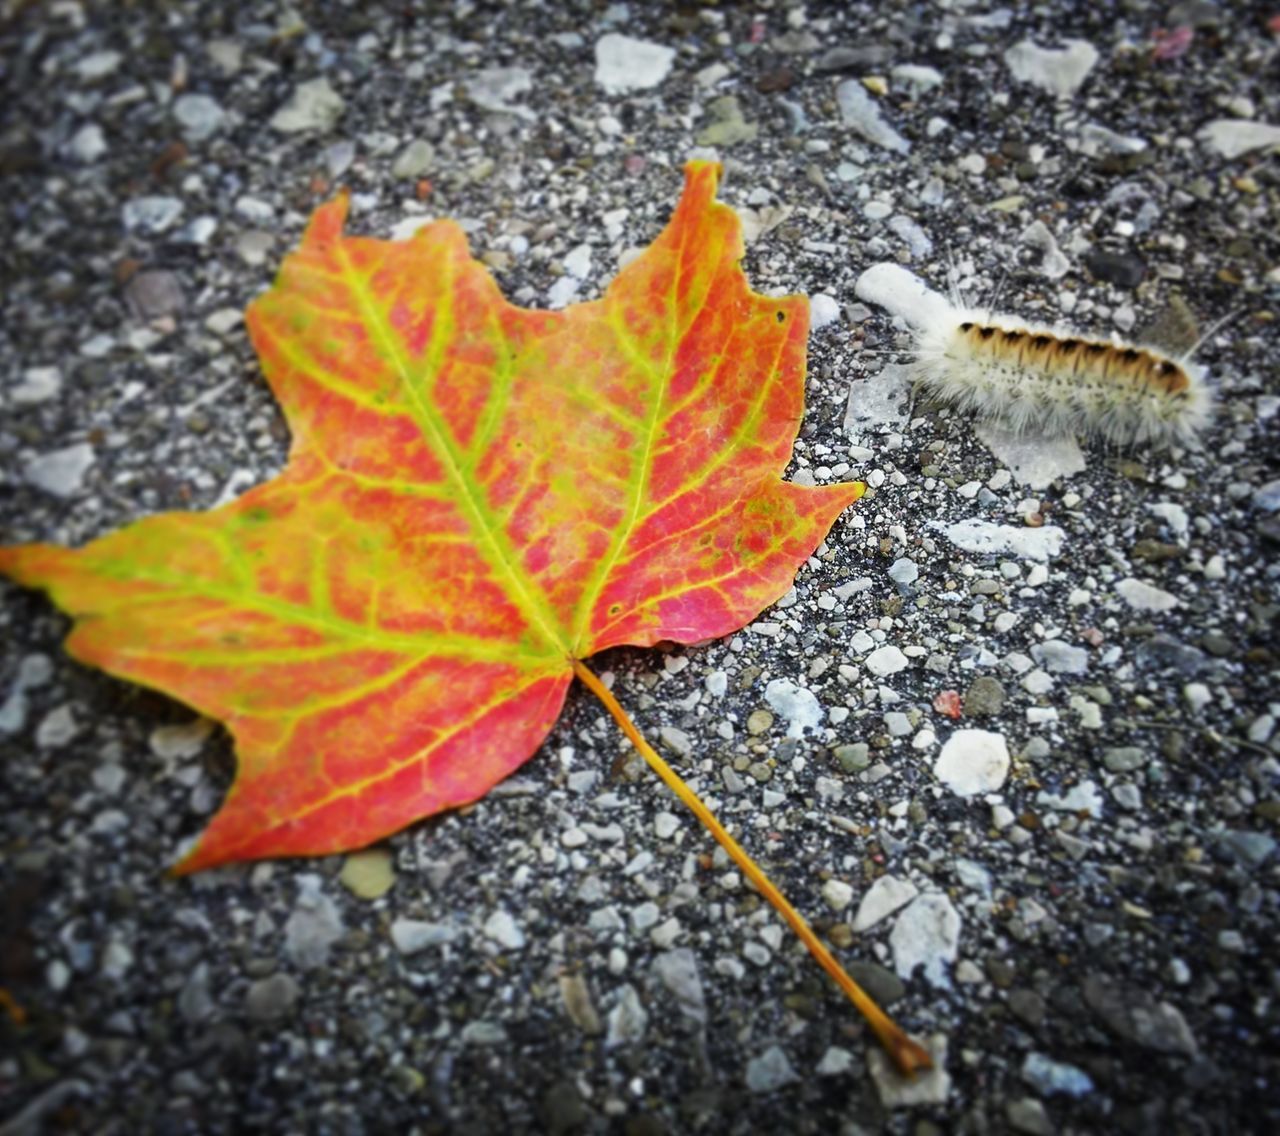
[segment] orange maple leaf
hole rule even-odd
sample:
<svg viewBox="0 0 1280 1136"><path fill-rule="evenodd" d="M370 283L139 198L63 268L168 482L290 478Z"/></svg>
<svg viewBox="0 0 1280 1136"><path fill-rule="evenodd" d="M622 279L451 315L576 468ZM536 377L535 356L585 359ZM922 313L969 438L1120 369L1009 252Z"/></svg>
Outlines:
<svg viewBox="0 0 1280 1136"><path fill-rule="evenodd" d="M202 514L166 513L139 521L77 550L39 544L0 549L0 572L44 590L77 621L66 647L77 659L171 694L226 725L235 738L239 772L225 803L178 871L256 857L330 853L363 846L435 811L475 801L532 755L555 722L575 673L603 699L656 769L714 831L852 997L865 999L772 885L631 726L620 706L580 661L610 646L702 641L737 630L783 594L840 512L862 494L859 483L809 489L781 480L803 412L807 301L752 293L738 263L744 251L736 214L714 201L719 166L692 162L675 216L652 246L620 273L600 300L549 313L509 305L454 223L439 221L398 243L344 235L345 197L320 207L273 287L249 307L247 325L294 439L285 471L233 502Z"/></svg>

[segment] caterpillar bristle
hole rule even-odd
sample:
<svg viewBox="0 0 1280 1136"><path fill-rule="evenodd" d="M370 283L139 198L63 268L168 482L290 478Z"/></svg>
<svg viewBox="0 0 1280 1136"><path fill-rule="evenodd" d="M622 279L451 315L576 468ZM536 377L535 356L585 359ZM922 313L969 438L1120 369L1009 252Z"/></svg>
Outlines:
<svg viewBox="0 0 1280 1136"><path fill-rule="evenodd" d="M1155 349L1027 324L1009 317L956 308L900 266L885 263L864 271L855 288L858 298L886 307L913 327L917 352L912 369L917 385L939 402L961 411L999 420L1015 431L1060 435L1068 432L1098 437L1113 445L1167 446L1192 442L1210 421L1213 400L1202 369L1185 358L1175 359Z"/></svg>

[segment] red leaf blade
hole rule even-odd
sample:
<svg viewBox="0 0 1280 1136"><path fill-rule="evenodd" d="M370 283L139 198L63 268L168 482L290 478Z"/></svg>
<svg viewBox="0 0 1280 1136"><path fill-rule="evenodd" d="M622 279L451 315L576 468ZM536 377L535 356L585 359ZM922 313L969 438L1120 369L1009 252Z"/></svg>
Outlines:
<svg viewBox="0 0 1280 1136"><path fill-rule="evenodd" d="M235 737L240 769L227 801L181 869L261 856L325 853L366 844L430 813L477 799L534 752L558 716L576 659L614 645L703 640L737 629L782 595L841 510L862 493L859 484L804 489L781 481L802 412L807 309L803 298L771 299L752 293L738 265L743 249L736 216L714 200L718 167L694 162L674 218L651 247L619 275L601 300L552 314L510 306L452 223L436 222L404 242L344 236L345 200L322 205L272 288L250 306L247 325L294 437L286 470L233 503L203 514L167 514L145 519L74 552L40 544L0 550L0 571L48 592L79 621L67 645L80 660L170 693L225 723Z"/></svg>

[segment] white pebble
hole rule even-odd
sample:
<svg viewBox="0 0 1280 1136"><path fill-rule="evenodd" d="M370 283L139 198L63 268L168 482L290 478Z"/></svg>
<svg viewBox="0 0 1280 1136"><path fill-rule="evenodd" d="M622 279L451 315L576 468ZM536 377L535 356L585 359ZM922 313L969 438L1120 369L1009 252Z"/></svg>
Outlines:
<svg viewBox="0 0 1280 1136"><path fill-rule="evenodd" d="M1008 775L1010 764L1009 752L1004 737L1000 734L984 730L970 729L957 731L946 741L934 766L934 775L958 795L967 796L996 791L1002 787Z"/></svg>
<svg viewBox="0 0 1280 1136"><path fill-rule="evenodd" d="M956 960L962 921L959 913L946 895L941 893L929 893L916 898L898 918L890 934L890 946L893 952L895 970L902 979L910 978L917 967L922 965L927 982L936 987L950 988L951 982L945 965Z"/></svg>

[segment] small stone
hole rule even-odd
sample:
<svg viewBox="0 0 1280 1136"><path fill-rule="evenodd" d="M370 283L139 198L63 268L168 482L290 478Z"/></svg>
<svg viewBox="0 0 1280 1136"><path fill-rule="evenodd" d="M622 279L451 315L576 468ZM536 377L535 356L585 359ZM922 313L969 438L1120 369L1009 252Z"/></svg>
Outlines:
<svg viewBox="0 0 1280 1136"><path fill-rule="evenodd" d="M140 321L147 321L177 313L185 306L185 298L177 276L171 272L163 270L146 270L137 273L131 278L125 290L124 297L131 314Z"/></svg>
<svg viewBox="0 0 1280 1136"><path fill-rule="evenodd" d="M1170 1003L1158 1000L1148 993L1094 976L1084 979L1082 990L1085 1004L1114 1032L1122 1038L1157 1052L1194 1057L1198 1055L1198 1045L1180 1011Z"/></svg>
<svg viewBox="0 0 1280 1136"><path fill-rule="evenodd" d="M1183 685L1183 698L1193 713L1198 713L1206 707L1212 700L1212 693L1205 684L1193 682Z"/></svg>
<svg viewBox="0 0 1280 1136"><path fill-rule="evenodd" d="M1085 253L1083 260L1090 273L1097 279L1123 288L1132 289L1136 288L1141 284L1147 273L1147 265L1141 257L1130 253L1119 253L1095 247Z"/></svg>
<svg viewBox="0 0 1280 1136"><path fill-rule="evenodd" d="M998 715L1002 710L1005 699L1005 692L1001 683L991 676L980 676L970 685L963 698L963 712L970 717L988 717Z"/></svg>
<svg viewBox="0 0 1280 1136"><path fill-rule="evenodd" d="M854 1056L849 1051L837 1046L828 1046L814 1071L820 1076L837 1076L849 1071L854 1065Z"/></svg>
<svg viewBox="0 0 1280 1136"><path fill-rule="evenodd" d="M859 905L852 927L855 933L864 932L917 897L918 889L908 881L887 874L878 878L867 891Z"/></svg>
<svg viewBox="0 0 1280 1136"><path fill-rule="evenodd" d="M909 665L909 660L900 649L892 645L885 645L871 652L866 658L863 664L870 673L877 677L887 677L903 670Z"/></svg>
<svg viewBox="0 0 1280 1136"><path fill-rule="evenodd" d="M483 926L484 935L505 950L518 951L526 946L526 937L514 919L507 911L500 909L492 914Z"/></svg>
<svg viewBox="0 0 1280 1136"><path fill-rule="evenodd" d="M987 555L1009 554L1014 556L1043 562L1055 557L1061 552L1065 539L1064 529L1053 525L1044 525L1038 528L1014 527L975 518L955 523L931 522L930 527L939 529L953 545L966 551Z"/></svg>
<svg viewBox="0 0 1280 1136"><path fill-rule="evenodd" d="M937 1034L921 1041L932 1059L932 1068L918 1072L913 1076L905 1076L899 1072L888 1055L879 1045L868 1046L867 1057L868 1070L884 1109L892 1109L920 1106L946 1105L952 1082L946 1069L947 1041L945 1034Z"/></svg>
<svg viewBox="0 0 1280 1136"><path fill-rule="evenodd" d="M741 142L752 142L758 134L758 125L745 121L737 97L726 95L712 101L708 109L711 122L699 131L695 140L701 146L726 148Z"/></svg>
<svg viewBox="0 0 1280 1136"><path fill-rule="evenodd" d="M1013 1131L1032 1136L1054 1136L1055 1130L1041 1101L1030 1097L1010 1101L1006 1104L1005 1113L1010 1127Z"/></svg>
<svg viewBox="0 0 1280 1136"><path fill-rule="evenodd" d="M870 764L870 748L866 742L843 744L834 748L833 755L846 773L854 773L864 771Z"/></svg>
<svg viewBox="0 0 1280 1136"><path fill-rule="evenodd" d="M683 927L677 918L671 917L661 923L650 931L650 941L661 950L669 950L683 933Z"/></svg>
<svg viewBox="0 0 1280 1136"><path fill-rule="evenodd" d="M906 988L901 979L892 971L876 963L864 960L851 960L848 964L847 968L851 976L877 1003L884 1007L890 1006L899 1001L905 996Z"/></svg>
<svg viewBox="0 0 1280 1136"><path fill-rule="evenodd" d="M584 977L578 973L560 975L559 984L562 1000L569 1018L585 1033L593 1036L602 1032L603 1028L599 1015L592 1000L589 987Z"/></svg>
<svg viewBox="0 0 1280 1136"><path fill-rule="evenodd" d="M1226 830L1218 839L1219 845L1235 859L1253 869L1259 868L1271 855L1276 847L1276 840L1266 833L1243 830Z"/></svg>
<svg viewBox="0 0 1280 1136"><path fill-rule="evenodd" d="M118 938L113 937L108 942L102 953L100 972L103 977L115 981L124 978L131 969L134 961L134 953L127 943Z"/></svg>
<svg viewBox="0 0 1280 1136"><path fill-rule="evenodd" d="M774 711L789 722L787 737L801 738L805 730L819 728L823 721L823 710L815 695L810 691L789 680L778 679L768 682L764 697Z"/></svg>
<svg viewBox="0 0 1280 1136"><path fill-rule="evenodd" d="M296 981L288 974L278 973L252 982L246 994L246 1012L252 1021L263 1023L277 1022L285 1018L292 1012L301 992Z"/></svg>
<svg viewBox="0 0 1280 1136"><path fill-rule="evenodd" d="M221 129L226 119L226 113L217 101L207 95L195 94L183 94L174 101L171 111L188 141L201 142L210 137Z"/></svg>
<svg viewBox="0 0 1280 1136"><path fill-rule="evenodd" d="M595 46L595 82L609 94L621 94L629 91L649 89L658 86L668 75L677 52L672 48L616 33L609 33L599 38Z"/></svg>
<svg viewBox="0 0 1280 1136"><path fill-rule="evenodd" d="M591 269L592 251L589 244L583 243L571 250L564 258L563 262L565 271L569 274L581 280L589 279ZM683 667L689 661L683 656L668 656L664 663L669 673L678 673L678 670L671 670L672 665L678 663Z"/></svg>
<svg viewBox="0 0 1280 1136"><path fill-rule="evenodd" d="M509 114L532 121L537 119L531 110L510 101L532 89L533 81L531 73L525 68L512 66L487 68L477 72L466 83L467 96L475 105L488 112L502 114Z"/></svg>
<svg viewBox="0 0 1280 1136"><path fill-rule="evenodd" d="M1044 670L1053 673L1081 675L1087 672L1089 664L1089 652L1086 648L1072 646L1059 639L1051 639L1032 646L1031 655Z"/></svg>
<svg viewBox="0 0 1280 1136"><path fill-rule="evenodd" d="M815 293L809 297L810 307L810 328L812 332L837 322L841 316L841 309L837 299L825 293Z"/></svg>
<svg viewBox="0 0 1280 1136"><path fill-rule="evenodd" d="M1004 60L1015 79L1032 84L1059 98L1071 96L1079 89L1099 59L1099 53L1089 42L1079 39L1066 39L1064 48L1056 50L1043 48L1029 40L1024 40L1005 50Z"/></svg>
<svg viewBox="0 0 1280 1136"><path fill-rule="evenodd" d="M233 75L241 68L243 56L243 46L234 39L214 39L208 43L206 49L210 59L223 74L228 76Z"/></svg>
<svg viewBox="0 0 1280 1136"><path fill-rule="evenodd" d="M659 737L663 745L678 756L683 757L690 757L693 752L693 742L686 732L675 727L664 726L659 728Z"/></svg>
<svg viewBox="0 0 1280 1136"><path fill-rule="evenodd" d="M23 372L22 382L10 389L9 396L14 403L22 405L36 404L56 399L62 388L62 375L58 367L32 367Z"/></svg>
<svg viewBox="0 0 1280 1136"><path fill-rule="evenodd" d="M207 1020L213 1016L217 1008L210 992L210 980L209 967L206 962L198 962L187 978L178 994L177 1005L180 1016L189 1024L195 1025Z"/></svg>
<svg viewBox="0 0 1280 1136"><path fill-rule="evenodd" d="M1243 119L1217 119L1209 122L1198 131L1197 138L1207 147L1214 150L1228 160L1232 160L1252 151L1280 145L1280 126Z"/></svg>
<svg viewBox="0 0 1280 1136"><path fill-rule="evenodd" d="M1138 747L1110 747L1103 752L1103 764L1110 772L1121 773L1133 772L1147 764L1148 756L1145 751Z"/></svg>
<svg viewBox="0 0 1280 1136"><path fill-rule="evenodd" d="M907 736L913 731L910 716L900 711L892 711L883 716L884 727L891 738L898 738Z"/></svg>
<svg viewBox="0 0 1280 1136"><path fill-rule="evenodd" d="M74 70L79 77L88 81L94 81L115 74L124 58L120 52L112 50L100 50L89 54L79 59L74 65Z"/></svg>
<svg viewBox="0 0 1280 1136"><path fill-rule="evenodd" d="M648 1015L634 987L629 984L623 986L617 1002L608 1015L607 1026L606 1047L611 1048L640 1041L647 1030Z"/></svg>
<svg viewBox="0 0 1280 1136"><path fill-rule="evenodd" d="M772 1092L799 1080L784 1051L779 1046L772 1046L761 1054L748 1061L745 1077L746 1086L751 1093L763 1093Z"/></svg>
<svg viewBox="0 0 1280 1136"><path fill-rule="evenodd" d="M940 85L943 81L943 75L933 67L913 64L900 64L891 69L890 76L894 83L906 87L915 97Z"/></svg>
<svg viewBox="0 0 1280 1136"><path fill-rule="evenodd" d="M395 882L394 860L390 852L384 849L368 849L348 855L339 876L340 883L353 895L363 900L376 900L389 892Z"/></svg>
<svg viewBox="0 0 1280 1136"><path fill-rule="evenodd" d="M1253 492L1252 499L1253 507L1265 512L1273 512L1280 511L1280 479L1275 479L1259 487Z"/></svg>
<svg viewBox="0 0 1280 1136"><path fill-rule="evenodd" d="M95 463L95 453L92 445L86 441L37 456L27 463L23 472L24 479L31 485L47 493L64 499L73 497L82 489L84 477Z"/></svg>
<svg viewBox="0 0 1280 1136"><path fill-rule="evenodd" d="M325 148L323 155L326 169L330 178L335 179L340 178L352 165L356 156L356 148L355 143L349 140L341 140Z"/></svg>
<svg viewBox="0 0 1280 1136"><path fill-rule="evenodd" d="M284 952L291 962L300 969L316 968L326 964L332 947L344 934L343 922L336 904L322 889L322 878L315 874L308 873L298 876L299 893L294 908L286 922Z"/></svg>
<svg viewBox="0 0 1280 1136"><path fill-rule="evenodd" d="M1132 608L1139 611L1160 612L1168 611L1180 606L1180 601L1173 595L1144 581L1129 578L1119 581L1115 586L1116 593Z"/></svg>
<svg viewBox="0 0 1280 1136"><path fill-rule="evenodd" d="M1122 782L1112 787L1111 794L1113 799L1119 807L1131 812L1140 810L1142 806L1142 799L1140 790L1130 782Z"/></svg>
<svg viewBox="0 0 1280 1136"><path fill-rule="evenodd" d="M679 829L681 824L680 819L672 813L663 811L656 816L654 822L655 833L659 839L668 840L672 838Z"/></svg>
<svg viewBox="0 0 1280 1136"><path fill-rule="evenodd" d="M482 1020L476 1020L468 1023L461 1031L460 1038L464 1045L472 1045L485 1047L503 1045L507 1040L507 1034L505 1028L499 1023Z"/></svg>
<svg viewBox="0 0 1280 1136"><path fill-rule="evenodd" d="M814 61L814 70L818 73L824 73L857 69L863 70L880 67L892 60L894 53L894 49L885 44L867 43L856 47L842 45L830 48Z"/></svg>
<svg viewBox="0 0 1280 1136"><path fill-rule="evenodd" d="M457 936L455 929L445 924L402 918L394 921L391 926L390 931L392 942L398 952L407 956L421 952L429 947L445 945L453 942Z"/></svg>
<svg viewBox="0 0 1280 1136"><path fill-rule="evenodd" d="M1094 1091L1094 1083L1086 1073L1072 1065L1054 1061L1039 1053L1032 1052L1025 1057L1021 1070L1022 1079L1042 1095L1060 1094L1080 1099Z"/></svg>
<svg viewBox="0 0 1280 1136"><path fill-rule="evenodd" d="M995 423L986 423L978 426L975 432L996 458L1006 467L1018 484L1034 489L1043 489L1062 479L1084 470L1086 466L1084 454L1071 434L1055 438L1047 438L1037 434L1016 431ZM1015 543L1026 543L1027 537L1010 537ZM1036 559L1045 559L1034 552L1022 552ZM1057 531L1056 541L1060 543L1062 530L1049 525ZM1050 542L1048 546L1052 551L1056 543Z"/></svg>
<svg viewBox="0 0 1280 1136"><path fill-rule="evenodd" d="M957 795L966 797L996 791L1002 787L1008 774L1010 763L1008 748L1003 735L983 730L969 729L956 731L945 743L934 765L934 775Z"/></svg>
<svg viewBox="0 0 1280 1136"><path fill-rule="evenodd" d="M894 152L904 154L910 150L911 144L891 126L884 117L880 107L859 79L850 79L842 82L837 86L836 97L843 123L868 142Z"/></svg>
<svg viewBox="0 0 1280 1136"><path fill-rule="evenodd" d="M697 956L690 948L679 948L658 956L653 965L653 972L662 984L676 999L683 1013L692 1020L701 1023L706 1021L705 996L697 965Z"/></svg>
<svg viewBox="0 0 1280 1136"><path fill-rule="evenodd" d="M204 325L208 331L220 336L226 336L241 326L243 322L243 314L236 308L221 308L211 313L205 320Z"/></svg>
<svg viewBox="0 0 1280 1136"><path fill-rule="evenodd" d="M772 727L774 720L773 714L766 710L757 709L748 716L746 726L748 734L755 736L765 733Z"/></svg>
<svg viewBox="0 0 1280 1136"><path fill-rule="evenodd" d="M58 749L64 747L74 739L81 730L70 705L63 705L53 709L44 717L36 728L35 741L38 748L45 749Z"/></svg>
<svg viewBox="0 0 1280 1136"><path fill-rule="evenodd" d="M834 911L842 911L849 907L852 902L855 890L846 882L834 878L826 881L823 885L821 892L824 900Z"/></svg>
<svg viewBox="0 0 1280 1136"><path fill-rule="evenodd" d="M908 558L900 558L891 565L887 573L890 579L901 586L906 586L915 582L919 577L919 569L915 561Z"/></svg>
<svg viewBox="0 0 1280 1136"><path fill-rule="evenodd" d="M910 979L917 967L923 967L925 979L935 987L950 988L951 982L945 965L956 961L962 920L959 913L945 894L935 892L920 895L899 916L890 934L890 944L894 957L894 967L900 978Z"/></svg>
<svg viewBox="0 0 1280 1136"><path fill-rule="evenodd" d="M297 86L284 106L280 108L270 120L270 126L282 133L297 133L310 131L325 132L334 127L344 111L345 103L341 96L334 91L327 79L321 78L301 83Z"/></svg>
<svg viewBox="0 0 1280 1136"><path fill-rule="evenodd" d="M102 129L97 123L90 123L80 127L67 143L67 153L76 161L86 165L94 163L107 152L108 146Z"/></svg>
<svg viewBox="0 0 1280 1136"><path fill-rule="evenodd" d="M199 754L205 742L212 734L214 727L213 721L205 718L195 718L186 722L159 726L152 730L148 739L149 748L155 756L166 762L174 762L190 760Z"/></svg>
<svg viewBox="0 0 1280 1136"><path fill-rule="evenodd" d="M128 200L122 208L122 220L126 230L149 234L157 234L165 232L177 222L184 210L183 203L178 199L167 196L143 196Z"/></svg>
<svg viewBox="0 0 1280 1136"><path fill-rule="evenodd" d="M592 1115L583 1099L578 1086L571 1081L561 1080L550 1086L542 1097L539 1110L541 1125L540 1131L545 1132L552 1136L563 1136L585 1130Z"/></svg>
<svg viewBox="0 0 1280 1136"><path fill-rule="evenodd" d="M1041 791L1036 795L1036 803L1058 811L1077 813L1086 813L1095 818L1101 817L1103 810L1103 797L1098 785L1089 779L1072 787L1064 794L1058 794Z"/></svg>

